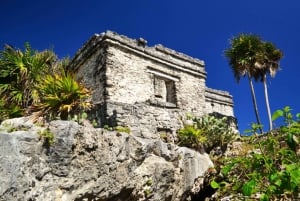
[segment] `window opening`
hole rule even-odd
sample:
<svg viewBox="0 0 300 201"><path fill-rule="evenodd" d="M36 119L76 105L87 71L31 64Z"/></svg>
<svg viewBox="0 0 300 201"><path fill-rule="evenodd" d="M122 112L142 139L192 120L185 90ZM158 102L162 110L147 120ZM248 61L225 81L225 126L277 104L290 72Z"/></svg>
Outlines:
<svg viewBox="0 0 300 201"><path fill-rule="evenodd" d="M154 76L154 96L162 101L171 103L176 104L176 98L175 87L175 83L173 80L169 80L158 76Z"/></svg>

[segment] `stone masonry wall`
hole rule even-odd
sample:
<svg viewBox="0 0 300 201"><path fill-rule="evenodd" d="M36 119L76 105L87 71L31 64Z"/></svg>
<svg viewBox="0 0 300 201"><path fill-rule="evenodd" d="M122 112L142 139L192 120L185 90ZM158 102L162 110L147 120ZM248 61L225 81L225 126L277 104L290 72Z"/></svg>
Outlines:
<svg viewBox="0 0 300 201"><path fill-rule="evenodd" d="M84 83L86 87L92 89L92 99L94 103L100 103L104 102L106 89L105 90L106 80L106 72L105 67L106 53L106 49L104 48L99 48L95 53L88 58L85 59L80 65L76 74L76 79Z"/></svg>
<svg viewBox="0 0 300 201"><path fill-rule="evenodd" d="M232 96L227 92L219 90L212 89L210 88L206 88L205 93L206 104L205 105L205 112L209 114L210 113L219 113L223 115L228 116L234 117L233 108L233 103Z"/></svg>
<svg viewBox="0 0 300 201"><path fill-rule="evenodd" d="M193 58L160 45L152 47L146 46L147 42L143 39L134 40L118 34L109 31L100 35L96 34L78 51L71 63L71 67L76 73L77 79L85 83L85 85L93 90L93 101L95 105L95 109L91 114L97 121L100 126L108 125L113 126L119 125L124 126L129 126L133 134L145 137L156 138L155 133L164 132L173 134L182 124L181 120L187 113L191 113L196 116L200 116L211 113L218 113L227 116L234 116L232 96L227 92L207 88L205 84L206 74L203 61Z"/></svg>
<svg viewBox="0 0 300 201"><path fill-rule="evenodd" d="M147 138L158 138L160 133L169 134L171 139L174 140L177 130L182 127L182 122L180 118L182 115L180 110L176 108L170 108L166 110L165 108L154 105L151 105L144 103L129 104L123 103L109 102L105 105L99 105L100 109L98 111L104 110L100 107L106 107L107 120L106 125L117 126L129 126L131 132L136 136Z"/></svg>
<svg viewBox="0 0 300 201"><path fill-rule="evenodd" d="M172 65L163 64L158 61L145 58L133 53L129 50L113 46L108 48L107 67L107 82L111 84L108 90L108 100L110 101L131 104L150 101L151 99L155 99L154 94L154 82L153 80L155 75L151 72L158 72L178 80L175 81L176 99L176 106L185 112L193 113L199 115L203 115L203 113L205 102L205 79L198 76L180 71L174 68L174 64Z"/></svg>

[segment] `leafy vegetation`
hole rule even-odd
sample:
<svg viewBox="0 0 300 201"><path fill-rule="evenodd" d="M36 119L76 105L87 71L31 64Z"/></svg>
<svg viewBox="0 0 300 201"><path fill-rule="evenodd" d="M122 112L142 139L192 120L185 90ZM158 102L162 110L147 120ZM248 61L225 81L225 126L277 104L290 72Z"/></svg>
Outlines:
<svg viewBox="0 0 300 201"><path fill-rule="evenodd" d="M3 117L10 117L21 116L27 111L25 111L31 104L39 101L39 96L36 89L35 84L39 78L51 72L52 66L57 62L57 58L55 54L51 51L47 50L41 52L33 51L29 43L25 43L24 51L20 50L6 44L4 48L0 53L0 83L1 107L0 111Z"/></svg>
<svg viewBox="0 0 300 201"><path fill-rule="evenodd" d="M46 115L51 118L58 116L63 120L67 120L71 112L75 112L80 113L80 111L85 111L91 108L91 103L87 100L90 96L90 91L81 84L77 82L69 72L62 70L60 74L48 75L38 82L37 87L41 96L40 103L34 105L34 109L44 116Z"/></svg>
<svg viewBox="0 0 300 201"><path fill-rule="evenodd" d="M75 80L75 79L70 71L66 70L69 62L68 59L59 60L53 51L49 50L46 50L39 52L32 49L29 43L25 43L24 50L18 49L6 44L0 54L0 122L7 118L20 117L26 115L32 115L33 111L36 117L42 116L52 120L58 116L62 119L68 119L69 115L78 111L79 110L88 110L91 106L88 100L90 96L89 90Z"/></svg>
<svg viewBox="0 0 300 201"><path fill-rule="evenodd" d="M228 122L226 117L218 118L214 116L210 115L206 115L200 118L188 118L193 120L193 125L186 125L178 131L178 145L189 147L198 150L204 149L208 152L217 147L219 147L224 150L230 141L231 142L237 135Z"/></svg>
<svg viewBox="0 0 300 201"><path fill-rule="evenodd" d="M44 130L39 132L38 135L42 138L44 139L44 144L47 146L49 146L53 144L54 142L54 134L50 131L51 130L47 128L47 129Z"/></svg>
<svg viewBox="0 0 300 201"><path fill-rule="evenodd" d="M285 107L284 109L276 111L273 115L273 120L283 117L286 124L277 130L271 132L267 135L257 135L256 131L258 127L254 126L254 135L245 139L244 142L250 144L252 148L245 154L232 157L223 157L216 160L217 168L217 173L210 178L210 185L217 190L217 200L224 196L235 195L236 200L252 200L254 199L263 201L274 200L288 200L299 199L300 187L300 145L299 147L300 131L299 114L294 118L289 107ZM242 151L239 153L246 153Z"/></svg>
<svg viewBox="0 0 300 201"><path fill-rule="evenodd" d="M121 126L111 127L107 125L103 125L105 126L103 128L110 131L124 132L125 133L130 134L131 131L129 127L125 126Z"/></svg>

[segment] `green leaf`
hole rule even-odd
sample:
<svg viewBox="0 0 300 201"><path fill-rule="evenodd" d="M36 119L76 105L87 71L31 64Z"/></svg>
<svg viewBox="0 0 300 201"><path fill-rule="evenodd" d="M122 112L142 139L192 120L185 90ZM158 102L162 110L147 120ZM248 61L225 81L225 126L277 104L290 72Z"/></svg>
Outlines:
<svg viewBox="0 0 300 201"><path fill-rule="evenodd" d="M228 164L222 168L221 172L223 172L221 173L225 175L223 176L227 176L228 174L231 170L235 164L236 163L231 163L229 164Z"/></svg>
<svg viewBox="0 0 300 201"><path fill-rule="evenodd" d="M214 180L212 180L210 184L210 186L214 189L218 189L220 186L220 184Z"/></svg>
<svg viewBox="0 0 300 201"><path fill-rule="evenodd" d="M269 196L267 194L263 193L260 198L260 201L269 201Z"/></svg>
<svg viewBox="0 0 300 201"><path fill-rule="evenodd" d="M295 150L297 145L297 142L296 142L293 134L289 133L288 132L287 139L287 143L290 148L290 149Z"/></svg>
<svg viewBox="0 0 300 201"><path fill-rule="evenodd" d="M250 180L250 181L243 185L242 189L243 195L248 196L250 196L253 192L254 194L256 184L255 180Z"/></svg>
<svg viewBox="0 0 300 201"><path fill-rule="evenodd" d="M286 170L289 174L291 178L291 181L293 181L298 185L300 185L300 168L298 164L291 164L286 166Z"/></svg>
<svg viewBox="0 0 300 201"><path fill-rule="evenodd" d="M280 117L282 117L284 113L282 110L277 110L273 113L272 117L272 121L273 121L279 118Z"/></svg>
<svg viewBox="0 0 300 201"><path fill-rule="evenodd" d="M268 192L274 193L277 189L277 187L273 185L269 185L268 188Z"/></svg>

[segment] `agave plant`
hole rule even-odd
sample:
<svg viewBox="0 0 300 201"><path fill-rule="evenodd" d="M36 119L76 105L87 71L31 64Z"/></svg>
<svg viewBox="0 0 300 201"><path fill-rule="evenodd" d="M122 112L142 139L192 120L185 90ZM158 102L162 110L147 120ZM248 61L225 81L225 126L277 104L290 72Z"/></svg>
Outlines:
<svg viewBox="0 0 300 201"><path fill-rule="evenodd" d="M87 110L91 108L91 104L89 100L90 95L90 91L81 84L82 83L77 82L72 74L63 70L62 69L60 74L56 73L53 75L47 75L38 83L39 93L41 96L41 102L35 105L35 109L38 111L38 115L45 116L52 119L58 116L63 120L67 120L70 115L81 111Z"/></svg>

